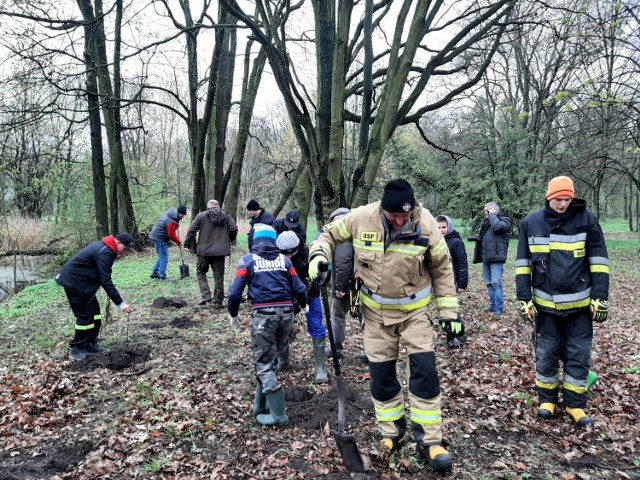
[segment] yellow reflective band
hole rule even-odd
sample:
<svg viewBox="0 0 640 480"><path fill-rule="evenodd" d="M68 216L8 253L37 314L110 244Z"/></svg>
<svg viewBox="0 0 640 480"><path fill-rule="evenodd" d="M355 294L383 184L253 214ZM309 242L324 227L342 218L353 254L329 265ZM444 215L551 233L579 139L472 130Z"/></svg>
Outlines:
<svg viewBox="0 0 640 480"><path fill-rule="evenodd" d="M94 320L101 320L102 318L101 314L97 314L99 315L94 315Z"/></svg>
<svg viewBox="0 0 640 480"><path fill-rule="evenodd" d="M444 252L447 248L446 242L443 238L432 250L431 252L433 257L437 256Z"/></svg>
<svg viewBox="0 0 640 480"><path fill-rule="evenodd" d="M582 300L571 302L555 303L552 301L546 300L534 295L534 302L542 306L553 309L558 310L565 310L581 308L588 307L590 304L590 300L589 298Z"/></svg>
<svg viewBox="0 0 640 480"><path fill-rule="evenodd" d="M404 416L404 407L402 404L398 406L390 409L383 409L375 408L376 418L378 421L382 421L389 422L400 419Z"/></svg>
<svg viewBox="0 0 640 480"><path fill-rule="evenodd" d="M365 294L362 294L360 297L362 303L369 307L373 309L382 310L392 310L411 311L427 306L431 302L432 298L431 294L424 298L411 303L397 304L382 304L375 301Z"/></svg>
<svg viewBox="0 0 640 480"><path fill-rule="evenodd" d="M516 275L530 275L531 273L531 267L516 267Z"/></svg>
<svg viewBox="0 0 640 480"><path fill-rule="evenodd" d="M384 246L382 242L364 242L358 239L353 239L353 243L354 249L358 250L362 250L378 252L384 252Z"/></svg>
<svg viewBox="0 0 640 480"><path fill-rule="evenodd" d="M417 424L428 425L434 425L442 423L441 414L440 410L430 411L426 410L422 410L415 408L410 408L411 416L411 420Z"/></svg>
<svg viewBox="0 0 640 480"><path fill-rule="evenodd" d="M94 328L95 326L94 324L86 325L77 325L76 323L75 328L75 330L82 330L80 331L90 330Z"/></svg>
<svg viewBox="0 0 640 480"><path fill-rule="evenodd" d="M559 242L550 242L549 248L552 250L566 250L564 251L580 250L585 248L585 242L583 241L573 243Z"/></svg>
<svg viewBox="0 0 640 480"><path fill-rule="evenodd" d="M563 384L563 389L565 389L574 392L578 394L584 394L588 391L586 387L577 386L564 381Z"/></svg>
<svg viewBox="0 0 640 480"><path fill-rule="evenodd" d="M458 306L459 306L457 297L437 297L436 300L436 307L438 310L443 309L449 309L453 310L458 311Z"/></svg>
<svg viewBox="0 0 640 480"><path fill-rule="evenodd" d="M610 270L608 266L604 265L590 265L590 272L593 273L604 273L609 274Z"/></svg>
<svg viewBox="0 0 640 480"><path fill-rule="evenodd" d="M545 383L537 379L535 383L537 387L544 389L552 390L557 388L559 387L559 383L558 381L551 383Z"/></svg>
<svg viewBox="0 0 640 480"><path fill-rule="evenodd" d="M345 222L341 219L336 222L335 221L335 226L343 239L347 239L351 236L349 232L346 227Z"/></svg>
<svg viewBox="0 0 640 480"><path fill-rule="evenodd" d="M549 253L550 249L549 245L530 245L529 248L531 253Z"/></svg>
<svg viewBox="0 0 640 480"><path fill-rule="evenodd" d="M410 244L392 243L387 250L387 252L395 252L407 254L416 256L421 255L425 253L427 249L427 247Z"/></svg>

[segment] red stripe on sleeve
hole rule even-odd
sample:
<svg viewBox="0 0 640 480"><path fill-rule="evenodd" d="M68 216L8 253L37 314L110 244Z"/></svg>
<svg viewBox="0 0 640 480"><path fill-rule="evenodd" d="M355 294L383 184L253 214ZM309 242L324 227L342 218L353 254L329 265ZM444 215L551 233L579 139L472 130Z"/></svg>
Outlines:
<svg viewBox="0 0 640 480"><path fill-rule="evenodd" d="M241 277L245 277L249 276L249 274L247 268L236 269L236 278Z"/></svg>
<svg viewBox="0 0 640 480"><path fill-rule="evenodd" d="M297 273L294 267L292 265L289 269L289 274L292 276L297 276Z"/></svg>

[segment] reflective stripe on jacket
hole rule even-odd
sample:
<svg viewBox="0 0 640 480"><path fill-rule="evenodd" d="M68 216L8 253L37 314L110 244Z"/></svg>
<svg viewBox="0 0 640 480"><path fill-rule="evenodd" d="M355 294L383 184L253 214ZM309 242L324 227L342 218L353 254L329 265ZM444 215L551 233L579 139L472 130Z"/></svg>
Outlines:
<svg viewBox="0 0 640 480"><path fill-rule="evenodd" d="M370 308L380 310L385 326L404 321L404 312L424 308L435 298L440 319L453 319L457 317L458 303L450 257L445 241L438 228L438 224L428 210L417 206L412 213L413 231L402 234L390 242L380 203L375 202L353 210L346 216L325 226L324 231L311 247L310 259L322 251L329 261L337 244L350 241L354 246L356 275L363 281L361 301Z"/></svg>
<svg viewBox="0 0 640 480"><path fill-rule="evenodd" d="M569 311L588 307L592 298L607 299L609 287L609 265L608 254L601 228L595 217L586 207L586 201L579 199L574 199L565 213L560 214L552 210L547 203L546 207L525 217L520 227L516 267L516 278L517 296L519 300L533 300L539 307L553 311Z"/></svg>

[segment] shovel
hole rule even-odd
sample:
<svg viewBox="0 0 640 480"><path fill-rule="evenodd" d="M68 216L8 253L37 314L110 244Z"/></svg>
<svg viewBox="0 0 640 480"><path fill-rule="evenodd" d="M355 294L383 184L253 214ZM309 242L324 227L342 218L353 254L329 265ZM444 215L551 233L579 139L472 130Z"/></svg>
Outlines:
<svg viewBox="0 0 640 480"><path fill-rule="evenodd" d="M185 264L183 256L183 250L181 245L180 248L181 257L180 274L180 278L182 279L190 276L189 266Z"/></svg>
<svg viewBox="0 0 640 480"><path fill-rule="evenodd" d="M338 396L338 431L334 433L334 438L346 469L353 472L365 472L366 470L353 435L346 434L344 430L345 420L345 391L343 381L341 375L340 366L331 323L331 312L329 306L327 287L329 277L328 272L324 271L324 280L321 284L321 293L324 313L326 321L335 374Z"/></svg>

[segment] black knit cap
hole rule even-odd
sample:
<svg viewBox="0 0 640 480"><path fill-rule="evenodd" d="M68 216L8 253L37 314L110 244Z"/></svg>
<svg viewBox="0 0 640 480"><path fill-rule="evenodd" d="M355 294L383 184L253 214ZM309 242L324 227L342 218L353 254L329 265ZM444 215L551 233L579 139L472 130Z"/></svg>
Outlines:
<svg viewBox="0 0 640 480"><path fill-rule="evenodd" d="M180 205L177 209L177 213L179 214L186 215L187 211L187 207L184 205Z"/></svg>
<svg viewBox="0 0 640 480"><path fill-rule="evenodd" d="M388 182L384 188L384 192L381 203L383 210L393 213L408 213L416 206L416 202L413 190L410 184L405 179L396 179Z"/></svg>
<svg viewBox="0 0 640 480"><path fill-rule="evenodd" d="M258 202L254 199L251 199L247 204L247 210L250 211L255 211L260 210L260 206Z"/></svg>

